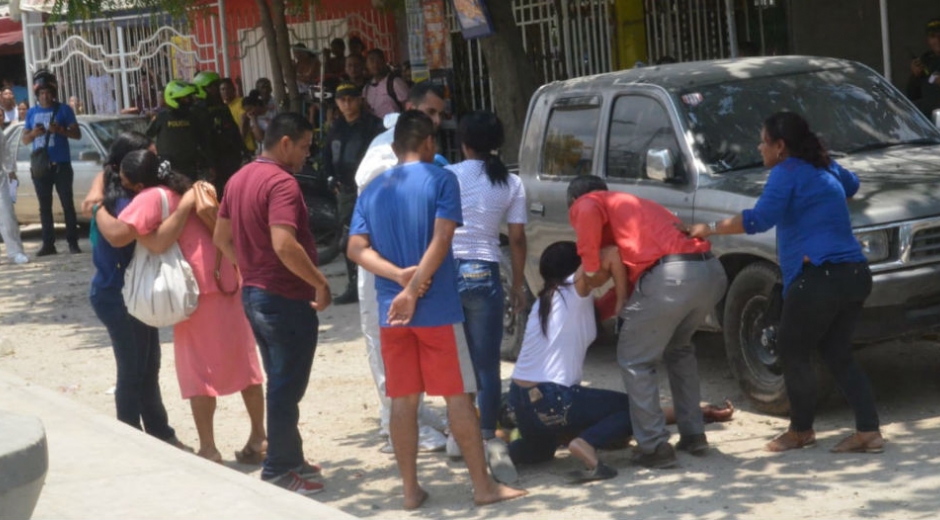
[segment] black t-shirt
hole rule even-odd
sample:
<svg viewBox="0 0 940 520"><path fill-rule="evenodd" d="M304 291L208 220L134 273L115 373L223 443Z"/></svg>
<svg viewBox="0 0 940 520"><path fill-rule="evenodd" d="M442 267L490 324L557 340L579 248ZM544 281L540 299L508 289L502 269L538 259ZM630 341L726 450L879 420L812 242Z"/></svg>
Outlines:
<svg viewBox="0 0 940 520"><path fill-rule="evenodd" d="M940 55L928 51L921 56L920 60L924 66L924 74L920 76L910 76L907 87L907 96L929 117L934 109L940 108L940 86L930 81L931 75L940 75Z"/></svg>
<svg viewBox="0 0 940 520"><path fill-rule="evenodd" d="M323 160L323 166L328 176L335 178L338 182L349 188L356 188L355 175L359 165L373 139L385 130L382 120L371 114L363 112L358 119L350 123L342 117L333 124L328 133L322 156Z"/></svg>

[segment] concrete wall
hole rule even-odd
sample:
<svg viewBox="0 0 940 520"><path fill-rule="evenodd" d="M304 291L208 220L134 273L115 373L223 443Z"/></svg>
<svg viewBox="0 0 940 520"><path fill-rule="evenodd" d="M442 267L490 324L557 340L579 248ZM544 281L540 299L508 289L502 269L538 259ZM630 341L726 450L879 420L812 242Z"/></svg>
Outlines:
<svg viewBox="0 0 940 520"><path fill-rule="evenodd" d="M880 5L878 0L789 0L789 14L791 49L793 53L828 56L857 60L883 73L883 65ZM893 83L903 89L910 71L911 51L919 55L926 50L924 27L929 18L940 17L940 3L936 0L889 0L889 29L892 65L891 78Z"/></svg>

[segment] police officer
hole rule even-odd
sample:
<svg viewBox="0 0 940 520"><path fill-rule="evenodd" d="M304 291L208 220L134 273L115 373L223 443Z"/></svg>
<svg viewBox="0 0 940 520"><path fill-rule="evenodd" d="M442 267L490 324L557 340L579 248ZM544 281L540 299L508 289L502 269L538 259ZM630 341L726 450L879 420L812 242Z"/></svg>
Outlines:
<svg viewBox="0 0 940 520"><path fill-rule="evenodd" d="M337 87L334 98L342 116L330 128L322 154L322 162L326 175L332 179L337 195L337 204L339 217L344 226L344 242L341 248L345 255L345 239L348 234L348 228L357 197L356 171L373 138L385 130L382 121L377 117L364 110L362 94L359 88L353 84L346 82ZM357 274L357 266L346 258L349 283L344 293L333 300L338 305L358 302Z"/></svg>
<svg viewBox="0 0 940 520"><path fill-rule="evenodd" d="M168 109L160 111L147 129L147 136L155 140L159 155L171 163L173 170L195 180L199 179L199 174L211 165L205 136L209 134L205 118L199 116L193 106L194 96L199 90L194 85L178 80L173 80L167 84L164 90L164 99Z"/></svg>
<svg viewBox="0 0 940 520"><path fill-rule="evenodd" d="M220 75L213 71L200 71L193 79L193 83L198 90L196 94L197 100L196 109L207 117L210 130L207 146L210 158L214 161L212 165L214 172L213 183L221 200L224 187L228 180L242 166L242 158L247 155L238 125L235 121L229 108L222 99L220 89L221 79Z"/></svg>
<svg viewBox="0 0 940 520"><path fill-rule="evenodd" d="M927 22L926 31L928 50L919 57L914 59L911 64L911 74L907 87L907 96L929 117L933 110L940 108L940 17Z"/></svg>

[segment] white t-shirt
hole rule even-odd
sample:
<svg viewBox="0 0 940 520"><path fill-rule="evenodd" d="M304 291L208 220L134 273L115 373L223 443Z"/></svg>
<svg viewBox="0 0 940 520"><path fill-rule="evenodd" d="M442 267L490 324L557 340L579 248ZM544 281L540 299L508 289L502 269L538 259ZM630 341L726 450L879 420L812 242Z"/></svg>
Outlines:
<svg viewBox="0 0 940 520"><path fill-rule="evenodd" d="M460 187L464 225L456 229L452 244L454 257L458 259L500 262L500 243L499 239L500 227L504 221L510 224L525 224L527 220L525 204L525 192L521 179L516 175L508 175L507 184L493 184L485 172L485 162L478 160L467 160L447 167L457 177Z"/></svg>
<svg viewBox="0 0 940 520"><path fill-rule="evenodd" d="M581 298L573 284L574 274L565 281L569 284L559 288L553 296L546 335L542 333L539 317L540 302L536 301L529 315L521 350L512 375L514 379L539 383L548 382L566 386L576 385L582 381L583 365L587 350L597 335L592 294Z"/></svg>

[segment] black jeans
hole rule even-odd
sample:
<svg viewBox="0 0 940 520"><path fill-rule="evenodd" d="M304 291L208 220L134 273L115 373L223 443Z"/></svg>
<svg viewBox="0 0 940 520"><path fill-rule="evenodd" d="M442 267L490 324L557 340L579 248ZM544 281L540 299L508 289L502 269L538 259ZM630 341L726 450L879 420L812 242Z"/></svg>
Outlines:
<svg viewBox="0 0 940 520"><path fill-rule="evenodd" d="M71 245L78 245L78 230L76 212L73 198L73 188L74 172L70 162L56 164L50 172L40 179L32 179L39 204L43 246L54 246L55 240L54 221L52 211L53 201L52 196L54 188L57 193L63 210L66 227L66 240Z"/></svg>
<svg viewBox="0 0 940 520"><path fill-rule="evenodd" d="M164 441L175 439L175 431L168 423L167 412L162 401L159 379L161 363L161 348L157 329L144 324L128 314L120 289L99 289L93 286L90 293L90 300L95 313L107 329L111 340L117 368L117 379L115 393L115 401L118 420L140 430L143 421L143 428L147 433Z"/></svg>
<svg viewBox="0 0 940 520"><path fill-rule="evenodd" d="M879 422L870 381L854 359L851 340L865 300L871 291L872 283L871 271L866 263L825 263L819 267L806 263L801 275L790 285L784 300L778 343L784 367L784 376L790 405L791 429L798 431L810 430L813 426L817 397L816 379L811 362L813 352L818 350L825 364L832 374L836 383L855 413L857 431L863 432L879 430Z"/></svg>

